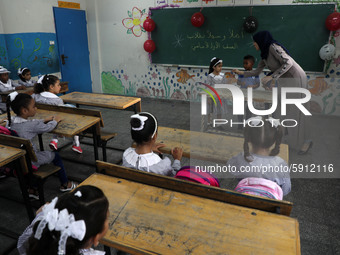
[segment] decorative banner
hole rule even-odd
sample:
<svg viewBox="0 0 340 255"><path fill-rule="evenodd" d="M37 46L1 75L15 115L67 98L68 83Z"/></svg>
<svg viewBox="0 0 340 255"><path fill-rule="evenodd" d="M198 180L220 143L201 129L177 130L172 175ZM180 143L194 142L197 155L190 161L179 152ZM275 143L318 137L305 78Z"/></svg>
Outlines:
<svg viewBox="0 0 340 255"><path fill-rule="evenodd" d="M168 4L168 0L155 0L155 5L153 6L160 6L167 5Z"/></svg>
<svg viewBox="0 0 340 255"><path fill-rule="evenodd" d="M234 5L236 0L217 0L217 5L219 6L223 6Z"/></svg>
<svg viewBox="0 0 340 255"><path fill-rule="evenodd" d="M169 5L173 4L181 6L185 6L184 5L185 0L168 0L168 4L171 4Z"/></svg>
<svg viewBox="0 0 340 255"><path fill-rule="evenodd" d="M202 0L185 0L184 2L184 6L187 7L201 7L202 5Z"/></svg>
<svg viewBox="0 0 340 255"><path fill-rule="evenodd" d="M62 1L58 1L58 7L65 8L81 9L80 8L80 3L68 2Z"/></svg>
<svg viewBox="0 0 340 255"><path fill-rule="evenodd" d="M216 6L217 2L217 0L202 0L202 6Z"/></svg>

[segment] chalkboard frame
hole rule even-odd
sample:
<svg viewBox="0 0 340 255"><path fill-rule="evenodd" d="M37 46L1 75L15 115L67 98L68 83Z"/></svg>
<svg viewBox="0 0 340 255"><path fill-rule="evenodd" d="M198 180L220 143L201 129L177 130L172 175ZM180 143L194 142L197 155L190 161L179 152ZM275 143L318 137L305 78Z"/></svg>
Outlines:
<svg viewBox="0 0 340 255"><path fill-rule="evenodd" d="M257 31L268 30L272 33L274 38L286 47L289 51L291 55L303 68L307 72L324 72L324 61L319 58L319 50L324 44L328 43L330 32L326 28L324 24L328 15L334 11L335 3L328 3L326 4L301 4L279 5L257 6L241 6L209 7L203 8L202 12L205 17L205 21L202 27L198 28L191 25L190 19L192 14L200 11L200 8L168 8L156 10L152 10L152 14L151 18L156 22L156 28L151 34L151 38L155 41L156 49L152 54L152 63L156 64L182 66L199 67L207 67L211 58L215 56L222 58L224 62L224 67L232 68L235 67L242 67L243 56L249 54L254 56L258 62L260 59L260 54L252 46L252 34L246 33L243 29L242 25L245 18L251 14L257 18L259 22L259 26ZM209 32L211 36L220 36L226 34L233 39L232 37L243 36L239 40L240 45L237 53L225 53L221 50L212 50L213 48L201 52L197 51L195 53L186 45L181 47L185 51L181 52L180 45L191 39L188 37L203 41L209 36ZM216 26L222 22L229 24L224 27L222 25ZM232 43L224 45L232 48L234 44ZM267 18L264 14L268 12L272 13ZM278 18L273 13L280 13ZM182 34L189 32L185 38ZM220 39L220 48L222 44L222 39ZM277 26L275 22L281 22ZM198 37L206 37L204 40ZM224 12L229 15L224 16ZM210 39L209 44L214 39ZM300 16L295 13L301 13ZM227 34L221 31L227 31ZM196 44L199 46L204 44Z"/></svg>

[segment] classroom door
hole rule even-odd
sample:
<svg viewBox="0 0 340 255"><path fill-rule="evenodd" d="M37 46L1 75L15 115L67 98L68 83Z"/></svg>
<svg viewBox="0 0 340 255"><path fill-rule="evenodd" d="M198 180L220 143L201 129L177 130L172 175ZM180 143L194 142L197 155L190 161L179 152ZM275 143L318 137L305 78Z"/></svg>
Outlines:
<svg viewBox="0 0 340 255"><path fill-rule="evenodd" d="M89 59L89 55L87 31L87 25L85 11L53 7L54 16L59 53L59 57L61 69L62 81L69 81L69 92L77 91L86 92L92 92L92 84Z"/></svg>

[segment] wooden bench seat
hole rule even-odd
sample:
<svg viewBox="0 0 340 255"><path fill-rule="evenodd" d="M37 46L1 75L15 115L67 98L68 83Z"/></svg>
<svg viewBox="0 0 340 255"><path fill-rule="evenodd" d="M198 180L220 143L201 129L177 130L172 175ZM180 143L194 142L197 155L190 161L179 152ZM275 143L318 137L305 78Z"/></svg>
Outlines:
<svg viewBox="0 0 340 255"><path fill-rule="evenodd" d="M149 185L158 187L189 194L201 197L215 200L227 203L260 210L289 216L291 212L293 204L287 201L271 199L267 198L240 193L235 191L221 188L204 185L175 178L151 173L141 171L106 162L96 161L97 172L120 178L121 178Z"/></svg>
<svg viewBox="0 0 340 255"><path fill-rule="evenodd" d="M28 170L29 177L36 178L38 183L39 199L41 205L45 205L45 201L43 185L46 179L50 176L56 173L60 170L60 167L56 166L52 164L46 164L39 167L37 171L33 171L32 166L32 160L33 162L37 161L37 158L31 143L28 139L0 134L1 144L18 148L25 149L26 153L25 157Z"/></svg>

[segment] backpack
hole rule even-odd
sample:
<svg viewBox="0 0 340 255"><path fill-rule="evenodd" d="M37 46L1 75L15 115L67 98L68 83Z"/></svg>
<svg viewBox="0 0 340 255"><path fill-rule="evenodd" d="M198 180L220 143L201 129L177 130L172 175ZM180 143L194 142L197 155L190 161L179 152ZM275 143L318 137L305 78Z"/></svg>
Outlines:
<svg viewBox="0 0 340 255"><path fill-rule="evenodd" d="M176 178L189 181L198 183L210 186L220 187L220 185L218 179L212 174L208 172L205 172L201 170L196 170L195 167L188 166L184 166L176 173L175 178Z"/></svg>
<svg viewBox="0 0 340 255"><path fill-rule="evenodd" d="M248 194L260 196L269 198L273 199L282 200L283 198L283 192L280 186L276 183L270 180L269 180L262 178L248 177L250 178L245 178L241 180L238 184L235 189L235 191Z"/></svg>
<svg viewBox="0 0 340 255"><path fill-rule="evenodd" d="M12 130L2 126L0 126L0 134L9 135L19 137L16 131Z"/></svg>

